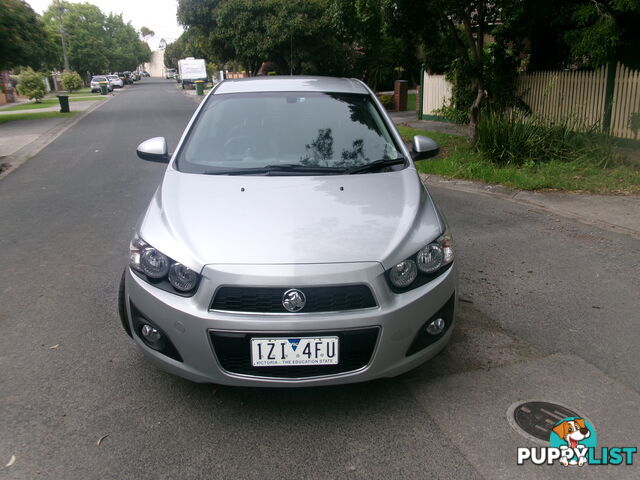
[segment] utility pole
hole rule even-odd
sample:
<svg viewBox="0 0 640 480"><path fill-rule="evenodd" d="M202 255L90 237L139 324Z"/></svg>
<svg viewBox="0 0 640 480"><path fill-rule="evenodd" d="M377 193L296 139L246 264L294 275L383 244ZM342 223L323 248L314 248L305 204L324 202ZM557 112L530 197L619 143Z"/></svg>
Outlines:
<svg viewBox="0 0 640 480"><path fill-rule="evenodd" d="M63 17L64 11L64 7L61 3L60 0L56 0L56 9L59 23L64 62L64 70L70 70L69 62L67 53L66 44L66 40L65 38L66 34L64 30Z"/></svg>

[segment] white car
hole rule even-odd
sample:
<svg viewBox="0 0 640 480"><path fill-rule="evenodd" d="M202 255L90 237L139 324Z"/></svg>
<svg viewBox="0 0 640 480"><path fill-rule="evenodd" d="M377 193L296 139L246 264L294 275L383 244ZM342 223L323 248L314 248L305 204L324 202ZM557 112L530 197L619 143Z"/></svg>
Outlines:
<svg viewBox="0 0 640 480"><path fill-rule="evenodd" d="M107 78L109 82L113 88L123 88L124 84L123 80L117 75L107 75Z"/></svg>
<svg viewBox="0 0 640 480"><path fill-rule="evenodd" d="M100 93L100 83L107 83L107 90L109 91L113 91L113 87L111 83L109 81L106 76L94 76L91 80L90 85L91 91L92 93L96 92Z"/></svg>

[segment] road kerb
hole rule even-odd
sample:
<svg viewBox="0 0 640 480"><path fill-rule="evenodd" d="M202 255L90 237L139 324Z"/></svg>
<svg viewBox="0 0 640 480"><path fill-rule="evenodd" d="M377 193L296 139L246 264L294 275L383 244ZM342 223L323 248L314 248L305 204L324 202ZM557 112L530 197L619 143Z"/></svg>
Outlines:
<svg viewBox="0 0 640 480"><path fill-rule="evenodd" d="M426 174L420 174L422 180L428 186L439 187L481 195L496 197L549 212L562 217L571 219L606 230L627 235L640 239L640 225L636 228L620 225L606 220L596 214L589 216L570 211L560 206L555 206L548 203L543 203L532 198L532 193L508 188L501 185L486 184L464 180L451 180L436 175ZM628 197L619 197L623 199Z"/></svg>

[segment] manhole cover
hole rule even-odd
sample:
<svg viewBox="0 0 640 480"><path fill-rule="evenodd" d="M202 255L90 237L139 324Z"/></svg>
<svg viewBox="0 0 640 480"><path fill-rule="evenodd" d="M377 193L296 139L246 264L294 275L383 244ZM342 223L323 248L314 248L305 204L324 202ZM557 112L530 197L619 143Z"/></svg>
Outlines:
<svg viewBox="0 0 640 480"><path fill-rule="evenodd" d="M554 403L539 401L530 401L528 402L519 402L511 406L508 413L509 421L518 432L528 437L532 437L546 443L549 441L551 430L556 423L565 418L570 417L582 417L574 411L564 406Z"/></svg>

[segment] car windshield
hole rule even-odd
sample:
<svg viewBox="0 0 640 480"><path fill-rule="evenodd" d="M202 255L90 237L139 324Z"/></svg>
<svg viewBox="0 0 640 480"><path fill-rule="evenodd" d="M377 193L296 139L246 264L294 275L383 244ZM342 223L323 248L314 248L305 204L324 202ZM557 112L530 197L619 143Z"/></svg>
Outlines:
<svg viewBox="0 0 640 480"><path fill-rule="evenodd" d="M241 93L212 95L200 113L177 158L176 168L182 172L215 174L232 170L241 174L243 169L277 168L280 172L286 169L326 171L333 173L369 164L375 161L403 158L380 114L367 94L356 94L306 92L268 92L264 93Z"/></svg>
<svg viewBox="0 0 640 480"><path fill-rule="evenodd" d="M109 75L108 77L109 79L113 79L115 80L119 79L119 77L115 75Z"/></svg>
<svg viewBox="0 0 640 480"><path fill-rule="evenodd" d="M107 80L106 77L93 77L92 81L95 82L105 81Z"/></svg>

